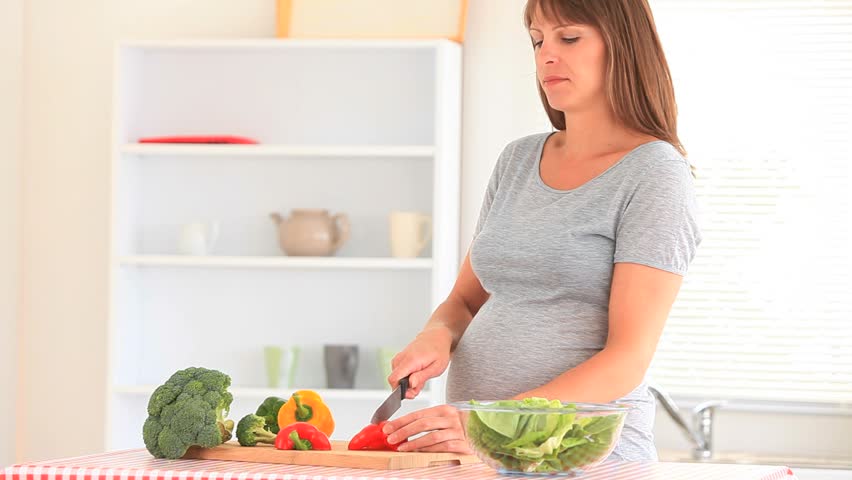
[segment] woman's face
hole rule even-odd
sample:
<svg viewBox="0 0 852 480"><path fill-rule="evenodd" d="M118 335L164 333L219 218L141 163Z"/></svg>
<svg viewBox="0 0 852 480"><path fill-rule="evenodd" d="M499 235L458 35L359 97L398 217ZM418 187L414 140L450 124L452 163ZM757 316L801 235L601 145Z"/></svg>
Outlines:
<svg viewBox="0 0 852 480"><path fill-rule="evenodd" d="M606 47L603 38L598 30L588 25L566 24L551 21L538 12L531 23L529 32L534 46L537 78L552 108L565 112L585 110L600 104L605 98Z"/></svg>

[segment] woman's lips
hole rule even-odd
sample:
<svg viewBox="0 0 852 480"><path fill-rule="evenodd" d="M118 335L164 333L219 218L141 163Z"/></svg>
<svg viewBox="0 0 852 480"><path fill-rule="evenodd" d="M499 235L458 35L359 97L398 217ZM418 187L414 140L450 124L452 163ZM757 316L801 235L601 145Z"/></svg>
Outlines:
<svg viewBox="0 0 852 480"><path fill-rule="evenodd" d="M567 81L568 79L564 77L554 76L547 76L542 80L542 84L545 86L552 86Z"/></svg>

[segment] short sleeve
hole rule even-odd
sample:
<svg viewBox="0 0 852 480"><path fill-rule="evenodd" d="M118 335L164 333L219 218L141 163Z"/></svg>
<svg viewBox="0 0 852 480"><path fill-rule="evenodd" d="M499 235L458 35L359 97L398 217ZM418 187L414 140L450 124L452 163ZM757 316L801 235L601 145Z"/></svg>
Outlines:
<svg viewBox="0 0 852 480"><path fill-rule="evenodd" d="M485 192L477 222L473 234L473 239L478 236L485 224L492 207L492 205L497 194L501 178L514 149L514 144L508 144L503 150L499 156L497 161L493 169Z"/></svg>
<svg viewBox="0 0 852 480"><path fill-rule="evenodd" d="M684 276L702 239L698 223L698 207L693 180L688 163L681 157L676 159L663 158L648 167L637 183L635 190L624 208L616 230L614 262L635 263L660 269Z"/></svg>

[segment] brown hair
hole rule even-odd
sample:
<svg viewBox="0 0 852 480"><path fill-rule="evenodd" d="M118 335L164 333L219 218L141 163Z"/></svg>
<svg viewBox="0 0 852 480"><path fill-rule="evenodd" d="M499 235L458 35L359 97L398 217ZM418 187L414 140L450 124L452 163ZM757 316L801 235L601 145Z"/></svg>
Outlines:
<svg viewBox="0 0 852 480"><path fill-rule="evenodd" d="M537 10L546 16L566 22L593 26L600 31L605 42L607 54L606 90L610 105L616 118L629 129L667 141L686 157L686 152L677 135L677 109L671 75L656 29L652 13L647 0L527 0L524 15L525 26L529 28ZM540 84L536 82L543 105L553 127L558 130L564 130L566 125L564 113L551 107Z"/></svg>

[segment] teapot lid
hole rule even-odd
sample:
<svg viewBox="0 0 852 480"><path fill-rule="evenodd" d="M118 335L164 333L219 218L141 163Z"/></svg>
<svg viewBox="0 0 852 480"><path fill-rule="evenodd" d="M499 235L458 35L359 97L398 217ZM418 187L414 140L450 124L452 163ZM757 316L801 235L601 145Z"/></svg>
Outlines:
<svg viewBox="0 0 852 480"><path fill-rule="evenodd" d="M328 210L320 208L296 208L292 210L292 214L328 214Z"/></svg>

